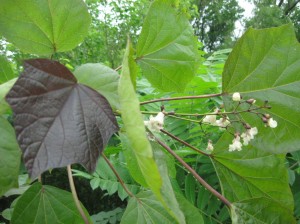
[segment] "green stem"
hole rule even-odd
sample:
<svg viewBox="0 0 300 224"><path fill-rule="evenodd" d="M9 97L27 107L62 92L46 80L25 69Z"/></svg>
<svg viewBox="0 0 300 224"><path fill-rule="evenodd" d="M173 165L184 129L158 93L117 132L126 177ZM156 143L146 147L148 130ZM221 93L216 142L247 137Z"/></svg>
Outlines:
<svg viewBox="0 0 300 224"><path fill-rule="evenodd" d="M77 194L73 178L71 169L71 165L68 165L67 168L68 176L71 190L73 198L75 202L77 208L84 221L85 224L89 224L88 218L87 217L82 208L79 200Z"/></svg>
<svg viewBox="0 0 300 224"><path fill-rule="evenodd" d="M167 98L157 99L141 102L140 105L142 105L156 102L169 101L179 100L190 99L197 99L206 98L217 97L222 95L222 93L217 93L219 94L210 94L194 96L187 96L179 97Z"/></svg>
<svg viewBox="0 0 300 224"><path fill-rule="evenodd" d="M197 179L197 181L201 184L214 195L220 200L228 207L230 208L231 206L231 202L222 195L208 184L205 180L200 177L193 168L192 168L185 162L184 162L182 158L178 156L175 152L159 139L155 138L156 141L163 147L174 157Z"/></svg>

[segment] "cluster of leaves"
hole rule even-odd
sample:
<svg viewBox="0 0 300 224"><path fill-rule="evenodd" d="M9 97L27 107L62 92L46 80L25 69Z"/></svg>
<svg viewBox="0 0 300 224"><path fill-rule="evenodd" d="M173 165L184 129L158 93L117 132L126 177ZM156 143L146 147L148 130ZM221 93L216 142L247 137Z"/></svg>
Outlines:
<svg viewBox="0 0 300 224"><path fill-rule="evenodd" d="M123 59L121 75L103 64L91 63L79 65L72 74L62 63L47 59L33 59L25 61L24 70L17 79L8 61L1 56L0 97L0 135L0 197L18 184L21 150L25 165L32 180L47 170L75 163L81 163L89 173L74 170L74 175L90 179L91 189L100 188L107 191L109 195L117 193L122 200L129 200L125 211L119 209L91 217L96 222L109 223L205 223L228 222L230 216L233 223L245 223L250 220L254 223L295 223L294 208L293 196L289 184L293 185L294 196L299 195L299 189L288 176L285 153L289 153L288 161L299 166L299 141L300 137L299 102L300 67L299 60L300 47L291 25L262 30L249 29L237 43L227 59L230 50L217 51L204 61L190 23L184 13L176 8L176 1L153 1L144 22L135 48L128 39ZM81 0L51 1L37 1L5 0L0 3L0 33L23 52L39 55L60 57L57 53L71 50L83 40L91 21L86 5ZM32 184L12 206L11 223L82 223L82 215L77 210L70 193L37 182ZM201 121L203 115L224 103L225 111L232 111L236 106L230 99L233 92L240 92L244 99L255 98L260 105L267 99L273 109L264 112L268 113L278 121L278 128L271 131L267 129L256 114L242 113L237 116L259 129L258 137L240 152L228 152L228 146L232 140L230 132L223 133L214 127L203 125ZM185 147L170 137L149 132L145 128L143 114L155 114L160 111L161 103L143 104L139 102L160 97L181 97L182 93L195 96L219 91L222 97L164 102L164 109L169 115L165 121L165 129L186 142ZM118 149L106 152L111 162L107 160L103 151L112 135L117 132ZM215 149L211 154L192 151L189 146L205 149L208 138L216 142ZM209 184L200 185L198 176L185 172L188 164ZM216 198L216 194L209 185L221 192L227 199L226 206ZM299 170L289 172L291 176L299 177ZM240 131L240 126L234 125L229 131ZM183 160L176 161L165 149L177 158L181 156ZM13 125L8 121L13 110ZM295 212L299 218L299 207ZM86 211L88 222L92 222Z"/></svg>

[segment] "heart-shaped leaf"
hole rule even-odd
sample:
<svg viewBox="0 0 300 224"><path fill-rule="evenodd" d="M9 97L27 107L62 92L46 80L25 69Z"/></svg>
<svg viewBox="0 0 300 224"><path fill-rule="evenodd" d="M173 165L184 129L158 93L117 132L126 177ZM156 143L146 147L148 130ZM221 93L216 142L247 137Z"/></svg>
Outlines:
<svg viewBox="0 0 300 224"><path fill-rule="evenodd" d="M106 98L109 102L112 107L118 109L120 108L118 94L119 74L114 70L102 64L98 63L89 63L80 66L74 71L74 75L77 77L78 82L86 85L96 90Z"/></svg>
<svg viewBox="0 0 300 224"><path fill-rule="evenodd" d="M65 191L51 186L43 186L39 183L35 183L21 196L16 205L13 212L11 223L14 224L19 224L30 223L34 224L47 223L52 223L77 224L83 223L83 220L77 209L72 196L71 193ZM88 215L84 208L87 217Z"/></svg>
<svg viewBox="0 0 300 224"><path fill-rule="evenodd" d="M0 197L8 190L13 187L18 187L18 178L21 152L15 138L15 133L12 127L7 120L0 116L0 131L1 135L0 142Z"/></svg>
<svg viewBox="0 0 300 224"><path fill-rule="evenodd" d="M107 100L97 92L86 86L77 83L76 79L72 73L65 67L58 62L45 59L32 59L24 62L24 71L8 94L6 99L13 109L14 115L14 123L19 144L23 152L23 157L27 168L31 178L35 178L44 171L51 168L62 167L74 163L80 163L90 172L94 170L100 153L113 133L118 131L118 126L111 108Z"/></svg>
<svg viewBox="0 0 300 224"><path fill-rule="evenodd" d="M244 99L248 99L253 98L257 100L256 104L262 105L267 99L272 108L271 110L262 111L269 114L278 122L278 127L274 129L265 128L260 118L254 114L244 113L240 115L251 125L258 128L257 139L251 143L261 150L277 153L291 152L299 150L300 140L300 76L300 46L295 36L293 25L289 24L280 27L260 30L249 29L236 44L225 65L223 75L223 92L231 94L235 92L240 92ZM236 105L232 105L232 100L225 100L225 106L227 111L231 111Z"/></svg>
<svg viewBox="0 0 300 224"><path fill-rule="evenodd" d="M79 44L87 34L91 20L85 3L81 0L43 0L35 1L13 0L0 0L0 34L4 36L6 39L14 44L24 52L44 55L59 52L71 50Z"/></svg>
<svg viewBox="0 0 300 224"><path fill-rule="evenodd" d="M138 41L137 50L137 61L141 68L142 72L153 86L165 91L175 91L182 92L185 88L186 84L193 78L196 72L198 63L199 56L197 48L197 42L193 35L193 30L188 20L184 14L176 11L169 3L161 1L155 1L151 6L144 22L141 34Z"/></svg>

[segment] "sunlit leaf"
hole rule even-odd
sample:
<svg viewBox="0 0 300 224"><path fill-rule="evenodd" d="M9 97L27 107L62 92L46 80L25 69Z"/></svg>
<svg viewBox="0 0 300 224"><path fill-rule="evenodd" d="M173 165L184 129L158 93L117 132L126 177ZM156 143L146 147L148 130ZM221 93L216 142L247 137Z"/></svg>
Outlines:
<svg viewBox="0 0 300 224"><path fill-rule="evenodd" d="M0 140L0 197L8 190L13 187L18 187L18 179L19 169L20 163L21 151L18 145L13 127L9 123L9 122L0 115L0 131L1 135Z"/></svg>
<svg viewBox="0 0 300 224"><path fill-rule="evenodd" d="M79 213L74 201L71 193L65 191L51 186L43 186L39 183L35 183L24 193L18 201L14 209L11 222L13 224L20 224L29 223L33 224L50 223L65 223L63 224L83 223L83 219Z"/></svg>
<svg viewBox="0 0 300 224"><path fill-rule="evenodd" d="M2 84L0 84L0 114L2 114L7 113L10 109L10 108L9 104L5 101L5 97L14 84L16 82L17 78L14 78Z"/></svg>
<svg viewBox="0 0 300 224"><path fill-rule="evenodd" d="M96 90L105 97L113 108L119 109L120 105L119 106L118 89L119 76L116 71L102 64L98 63L89 63L79 66L74 72L74 74L78 81L78 82L86 85Z"/></svg>
<svg viewBox="0 0 300 224"><path fill-rule="evenodd" d="M7 96L7 100L11 106L14 113L14 124L19 144L23 152L23 157L27 168L31 178L35 178L44 171L51 168L62 167L74 163L80 163L90 172L94 170L100 153L103 149L114 132L118 131L118 126L111 108L108 102L104 97L94 90L81 84L77 84L77 80L70 71L58 62L45 59L35 59L26 61L23 68L25 69Z"/></svg>
<svg viewBox="0 0 300 224"><path fill-rule="evenodd" d="M82 0L66 0L62 1L58 0L43 0L35 1L13 0L2 0L0 3L0 34L4 36L8 41L14 44L24 52L44 55L59 52L71 50L79 44L87 34L88 29L91 21L86 5Z"/></svg>
<svg viewBox="0 0 300 224"><path fill-rule="evenodd" d="M186 84L193 78L196 72L198 61L197 43L195 38L193 36L193 30L188 20L184 14L176 12L176 10L167 3L162 1L155 1L150 8L144 22L141 34L138 41L137 50L137 60L142 72L153 86L165 91L175 91L182 92L185 88Z"/></svg>
<svg viewBox="0 0 300 224"><path fill-rule="evenodd" d="M249 29L236 44L225 65L223 75L223 92L230 94L239 91L244 99L255 98L257 105L263 105L264 101L268 100L272 109L266 109L262 111L269 114L278 122L277 128L270 130L270 128L265 128L263 123L259 117L254 114L245 113L241 116L251 125L257 127L259 133L252 144L262 150L277 153L291 152L299 150L300 140L300 93L300 46L295 36L293 25L289 24L280 27L260 30ZM234 108L231 100L225 100L225 105L228 112Z"/></svg>

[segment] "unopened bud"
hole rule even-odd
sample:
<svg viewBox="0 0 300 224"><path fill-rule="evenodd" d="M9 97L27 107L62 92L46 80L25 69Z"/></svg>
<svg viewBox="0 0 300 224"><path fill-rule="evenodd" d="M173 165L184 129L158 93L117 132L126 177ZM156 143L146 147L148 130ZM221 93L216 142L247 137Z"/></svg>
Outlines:
<svg viewBox="0 0 300 224"><path fill-rule="evenodd" d="M245 129L251 129L251 126L247 123L244 125Z"/></svg>
<svg viewBox="0 0 300 224"><path fill-rule="evenodd" d="M161 107L161 111L162 113L165 109L165 106L163 104Z"/></svg>
<svg viewBox="0 0 300 224"><path fill-rule="evenodd" d="M264 118L269 119L271 116L268 114L263 114Z"/></svg>
<svg viewBox="0 0 300 224"><path fill-rule="evenodd" d="M262 121L265 123L268 123L268 119L264 117L262 117Z"/></svg>
<svg viewBox="0 0 300 224"><path fill-rule="evenodd" d="M166 113L169 115L175 115L175 112L173 111Z"/></svg>
<svg viewBox="0 0 300 224"><path fill-rule="evenodd" d="M252 105L253 104L257 101L254 99L249 99L245 101L247 102L247 103Z"/></svg>

